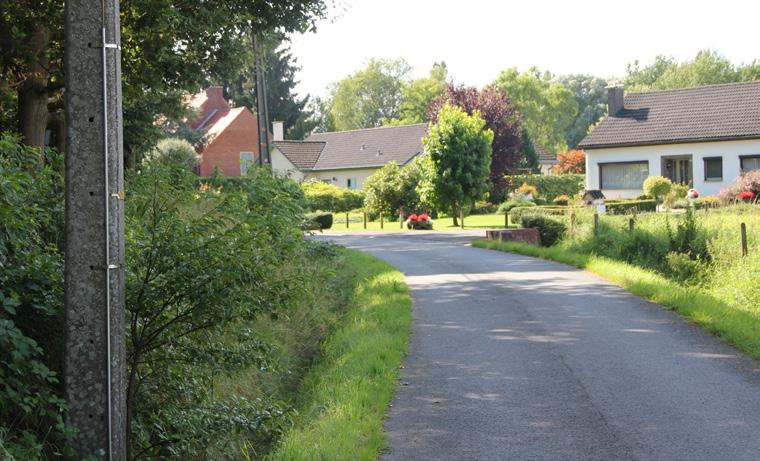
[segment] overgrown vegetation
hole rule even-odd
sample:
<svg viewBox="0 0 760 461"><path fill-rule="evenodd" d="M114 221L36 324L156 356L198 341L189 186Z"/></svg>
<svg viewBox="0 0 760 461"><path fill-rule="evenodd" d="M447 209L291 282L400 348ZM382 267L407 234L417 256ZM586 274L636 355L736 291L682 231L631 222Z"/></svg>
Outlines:
<svg viewBox="0 0 760 461"><path fill-rule="evenodd" d="M301 390L302 396L296 428L285 436L271 460L375 460L385 446L383 430L383 417L393 394L398 371L407 347L411 326L411 301L401 273L386 263L375 258L347 249L343 253L348 268L354 271L358 280L347 321L324 345L322 361L308 375Z"/></svg>
<svg viewBox="0 0 760 461"><path fill-rule="evenodd" d="M130 429L130 458L237 459L244 455L260 459L297 419L295 395L302 377L320 355L321 344L343 320L358 269L348 266L334 247L305 240L302 234L304 198L297 184L263 169L253 169L249 178L200 180L181 163L149 162L127 178L126 217L126 305L128 422ZM12 460L50 459L67 453L67 439L74 429L63 426L64 405L60 380L63 342L63 181L60 172L60 157L51 152L44 167L39 165L39 151L22 147L13 139L3 136L0 149L0 458Z"/></svg>

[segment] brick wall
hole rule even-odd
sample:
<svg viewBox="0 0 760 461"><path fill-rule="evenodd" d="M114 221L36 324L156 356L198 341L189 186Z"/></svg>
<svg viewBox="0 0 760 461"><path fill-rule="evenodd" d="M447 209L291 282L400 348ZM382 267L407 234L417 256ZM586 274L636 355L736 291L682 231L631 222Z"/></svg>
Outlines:
<svg viewBox="0 0 760 461"><path fill-rule="evenodd" d="M201 176L208 176L212 174L214 167L218 166L222 175L227 176L240 176L240 152L252 152L254 156L254 162L258 160L259 155L257 118L247 109L243 109L237 117L230 124L211 140L209 144L204 147L201 153L201 159L200 172Z"/></svg>

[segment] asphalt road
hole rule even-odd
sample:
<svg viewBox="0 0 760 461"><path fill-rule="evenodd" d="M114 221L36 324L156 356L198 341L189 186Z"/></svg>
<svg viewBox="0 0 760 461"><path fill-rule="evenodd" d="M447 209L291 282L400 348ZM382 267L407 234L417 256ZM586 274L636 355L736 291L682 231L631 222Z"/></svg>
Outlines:
<svg viewBox="0 0 760 461"><path fill-rule="evenodd" d="M382 258L404 271L412 295L414 321L410 349L386 424L390 450L382 458L390 460L760 460L760 363L746 358L703 330L659 306L638 298L594 275L567 266L528 257L468 247L466 243L480 233L330 234L328 239Z"/></svg>

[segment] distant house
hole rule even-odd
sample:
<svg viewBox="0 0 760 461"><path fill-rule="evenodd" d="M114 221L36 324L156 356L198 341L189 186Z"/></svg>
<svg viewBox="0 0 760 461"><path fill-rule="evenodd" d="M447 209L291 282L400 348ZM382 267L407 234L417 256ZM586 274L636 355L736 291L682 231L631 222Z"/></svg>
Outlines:
<svg viewBox="0 0 760 461"><path fill-rule="evenodd" d="M717 85L685 89L624 94L623 88L617 87L608 89L608 116L579 144L586 154L586 189L601 189L607 198L636 196L642 194L642 182L649 176L665 176L678 183L689 184L703 195L715 195L724 187L733 183L742 171L760 169L760 81Z"/></svg>
<svg viewBox="0 0 760 461"><path fill-rule="evenodd" d="M548 152L541 146L535 143L533 143L534 150L536 154L541 174L549 175L552 174L552 167L558 163L556 155Z"/></svg>
<svg viewBox="0 0 760 461"><path fill-rule="evenodd" d="M289 174L296 180L316 178L335 185L351 189L361 189L366 179L376 171L391 161L395 161L398 165L406 165L423 151L422 139L427 133L427 124L408 125L312 134L306 141L289 141L281 139L277 125L274 130L275 135L272 151L272 165L275 170Z"/></svg>
<svg viewBox="0 0 760 461"><path fill-rule="evenodd" d="M188 100L188 105L198 113L197 118L188 122L189 128L204 131L205 141L196 148L201 157L200 166L200 176L211 176L216 166L223 176L238 176L245 175L248 167L258 160L260 154L259 149L258 125L257 118L245 107L231 108L223 96L223 89L219 87L211 87L193 96Z"/></svg>

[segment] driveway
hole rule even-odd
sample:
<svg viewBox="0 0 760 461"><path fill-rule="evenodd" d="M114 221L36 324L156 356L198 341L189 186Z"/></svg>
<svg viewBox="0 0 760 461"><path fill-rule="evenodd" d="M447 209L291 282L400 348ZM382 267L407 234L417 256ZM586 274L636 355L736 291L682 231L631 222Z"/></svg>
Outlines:
<svg viewBox="0 0 760 461"><path fill-rule="evenodd" d="M568 266L523 256L473 248L466 243L483 231L466 232L329 234L323 237L384 259L404 272L413 298L414 321L409 353L386 424L390 448L383 460L760 460L760 365L674 314L629 293L592 274Z"/></svg>

